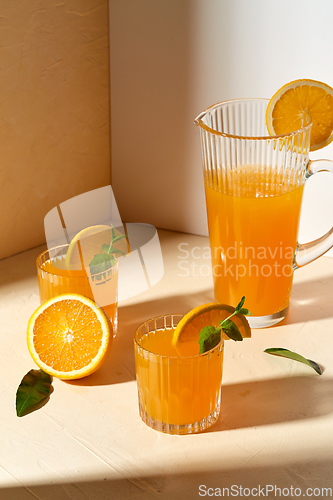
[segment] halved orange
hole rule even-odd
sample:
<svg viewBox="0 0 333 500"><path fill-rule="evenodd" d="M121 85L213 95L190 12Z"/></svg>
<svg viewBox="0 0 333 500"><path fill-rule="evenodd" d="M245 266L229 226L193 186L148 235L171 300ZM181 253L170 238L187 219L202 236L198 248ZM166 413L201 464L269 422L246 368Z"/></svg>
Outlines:
<svg viewBox="0 0 333 500"><path fill-rule="evenodd" d="M310 146L311 151L322 148L332 142L333 138L333 88L324 83L318 81L307 79L299 79L291 82L285 85L276 92L270 100L266 112L266 122L268 131L271 136L291 133L308 125L312 122L312 128Z"/></svg>
<svg viewBox="0 0 333 500"><path fill-rule="evenodd" d="M104 311L97 306L94 301L79 294L70 293L53 297L38 307L29 320L27 330L27 341L28 349L37 366L50 375L63 379L76 379L84 377L92 373L99 368L105 359L112 342L112 337L110 323Z"/></svg>
<svg viewBox="0 0 333 500"><path fill-rule="evenodd" d="M110 245L112 230L111 226L105 225L94 225L85 228L74 236L69 245L66 255L65 263L67 269L80 269L88 267L95 254L102 253L102 245ZM129 247L126 237L117 241L114 245L116 248L125 254L129 252ZM122 233L114 227L115 236L120 236Z"/></svg>
<svg viewBox="0 0 333 500"><path fill-rule="evenodd" d="M217 303L214 302L201 305L193 309L183 317L177 326L173 334L172 345L177 349L181 349L181 345L186 342L198 342L200 331L207 326L217 326L221 320L225 319L235 311L235 308L229 305ZM241 314L236 314L231 319L238 327L243 338L247 338L251 337L251 329L245 316ZM222 338L229 339L229 337L222 332Z"/></svg>

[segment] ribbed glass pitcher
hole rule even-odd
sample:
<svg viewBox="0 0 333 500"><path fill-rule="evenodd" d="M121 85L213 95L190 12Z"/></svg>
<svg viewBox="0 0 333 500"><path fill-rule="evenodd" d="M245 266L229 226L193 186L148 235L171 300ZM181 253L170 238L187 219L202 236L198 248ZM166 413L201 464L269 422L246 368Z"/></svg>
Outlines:
<svg viewBox="0 0 333 500"><path fill-rule="evenodd" d="M251 312L249 319L252 328L272 326L284 319L288 311L294 270L314 260L333 246L333 229L316 241L301 246L297 241L302 200L305 180L316 172L325 170L333 173L332 162L325 160L309 161L311 123L287 135L268 136L265 117L268 99L242 99L219 103L202 112L195 120L200 129L205 189L215 297L218 302L236 305L242 296L246 296L246 306Z"/></svg>

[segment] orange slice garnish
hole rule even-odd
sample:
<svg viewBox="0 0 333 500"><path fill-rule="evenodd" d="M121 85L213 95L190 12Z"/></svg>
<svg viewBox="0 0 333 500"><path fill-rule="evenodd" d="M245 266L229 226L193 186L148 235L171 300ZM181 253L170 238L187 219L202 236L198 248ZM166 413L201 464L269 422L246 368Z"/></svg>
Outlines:
<svg viewBox="0 0 333 500"><path fill-rule="evenodd" d="M198 342L200 331L207 326L213 326L217 327L220 321L230 316L235 310L235 308L229 305L217 303L209 303L198 306L185 315L178 324L174 332L172 342L173 347L181 351L181 347L183 343L196 341ZM237 326L243 338L247 338L251 337L251 329L245 316L241 314L235 314L231 319ZM230 339L222 330L222 334L221 338L226 339Z"/></svg>
<svg viewBox="0 0 333 500"><path fill-rule="evenodd" d="M300 129L308 125L312 122L312 127L310 147L310 151L320 149L329 144L333 139L333 89L326 84L318 81L307 79L300 79L287 84L277 91L270 100L266 112L266 122L268 131L270 135L282 135L290 133Z"/></svg>

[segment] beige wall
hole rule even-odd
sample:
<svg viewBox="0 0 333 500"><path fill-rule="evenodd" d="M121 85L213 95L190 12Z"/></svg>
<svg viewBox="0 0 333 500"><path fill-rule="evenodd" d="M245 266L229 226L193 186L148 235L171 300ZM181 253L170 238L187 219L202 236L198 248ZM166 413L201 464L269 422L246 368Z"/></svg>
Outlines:
<svg viewBox="0 0 333 500"><path fill-rule="evenodd" d="M112 161L112 185L123 220L151 223L157 227L207 235L207 225L202 172L199 130L193 123L194 118L207 107L220 101L245 97L271 97L284 83L301 78L310 78L323 81L333 86L333 65L329 63L333 44L333 31L331 27L333 4L332 0L320 0L321 9L314 9L312 0L279 0L275 3L264 0L110 0ZM324 181L321 174L314 189L312 178L306 190L300 236L302 242L319 237L332 226L333 202L333 175ZM311 154L312 158L333 158L333 143L324 149Z"/></svg>
<svg viewBox="0 0 333 500"><path fill-rule="evenodd" d="M110 129L108 0L25 0L20 2L0 0L0 18L1 36L0 65L1 69L0 90L0 259L39 245L45 241L43 222L45 214L58 204L76 195L110 183Z"/></svg>

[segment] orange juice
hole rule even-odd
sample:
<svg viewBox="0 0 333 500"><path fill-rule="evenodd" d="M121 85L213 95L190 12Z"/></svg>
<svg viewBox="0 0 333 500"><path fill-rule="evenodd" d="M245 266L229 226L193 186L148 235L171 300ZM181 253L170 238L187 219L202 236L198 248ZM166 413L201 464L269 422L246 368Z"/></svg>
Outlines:
<svg viewBox="0 0 333 500"><path fill-rule="evenodd" d="M117 269L103 273L103 279L99 281L93 280L87 274L86 269L76 270L70 270L66 268L65 259L67 245L65 245L60 255L55 259L51 249L37 258L37 270L40 299L41 303L55 296L66 293L78 293L90 298L101 305L112 322L115 334L117 323L117 290L118 276ZM103 291L106 292L109 299L107 304L104 297L103 303L98 301L102 287L104 287Z"/></svg>
<svg viewBox="0 0 333 500"><path fill-rule="evenodd" d="M199 431L211 425L217 420L220 409L220 394L222 378L223 354L223 341L215 348L207 353L199 354L199 343L190 341L181 353L177 352L171 343L174 329L168 328L144 333L143 329L136 331L135 355L140 414L143 420L152 427L163 432L182 434Z"/></svg>
<svg viewBox="0 0 333 500"><path fill-rule="evenodd" d="M235 177L233 183L222 182L218 177L213 181L206 176L205 188L215 296L217 301L228 304L237 303L239 297L245 295L247 308L251 311L252 316L263 316L276 313L288 307L293 277L293 260L297 244L297 239L303 190L303 185L297 186L281 182L282 178L272 172L259 175L255 166L242 168L239 178Z"/></svg>

